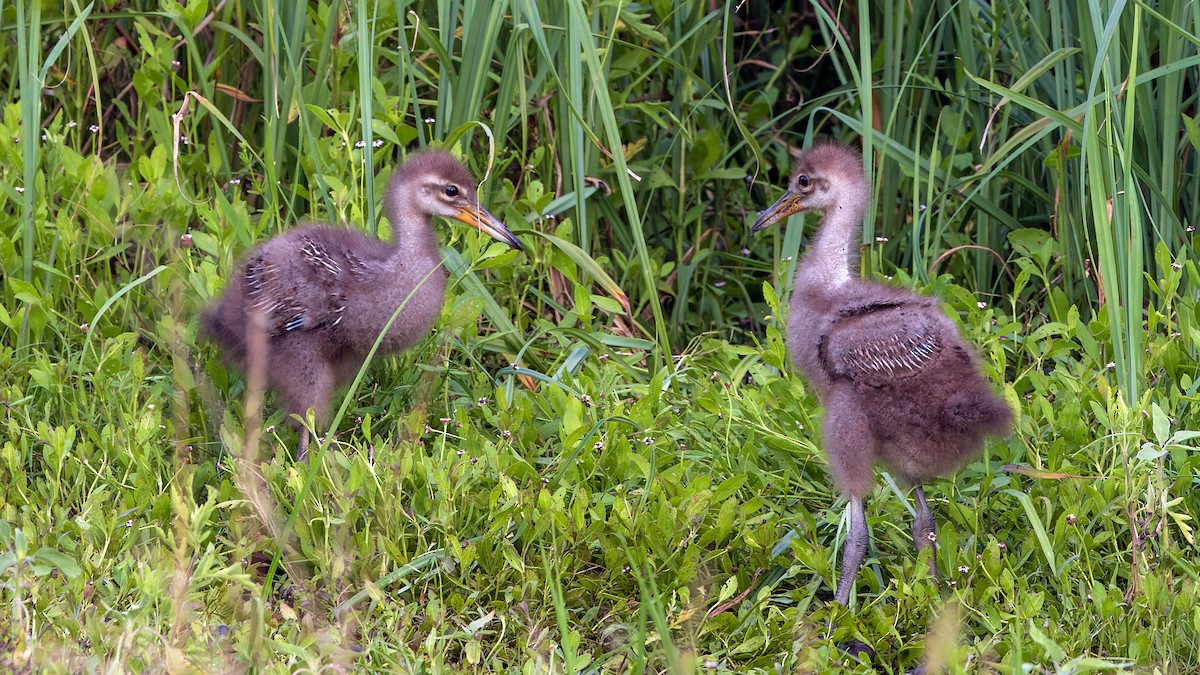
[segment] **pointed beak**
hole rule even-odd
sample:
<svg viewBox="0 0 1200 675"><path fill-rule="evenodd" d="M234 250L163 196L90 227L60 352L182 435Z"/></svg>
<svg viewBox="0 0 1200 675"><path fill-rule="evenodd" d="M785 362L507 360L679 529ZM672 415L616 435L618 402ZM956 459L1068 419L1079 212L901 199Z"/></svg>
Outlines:
<svg viewBox="0 0 1200 675"><path fill-rule="evenodd" d="M519 251L524 251L519 241L507 228L503 223L488 211L476 205L469 204L462 207L459 212L454 218L473 227L490 236L509 245Z"/></svg>
<svg viewBox="0 0 1200 675"><path fill-rule="evenodd" d="M789 190L779 199L767 209L761 213L752 227L752 232L757 232L770 225L782 220L795 213L805 210L805 205L801 202L800 195L796 194Z"/></svg>

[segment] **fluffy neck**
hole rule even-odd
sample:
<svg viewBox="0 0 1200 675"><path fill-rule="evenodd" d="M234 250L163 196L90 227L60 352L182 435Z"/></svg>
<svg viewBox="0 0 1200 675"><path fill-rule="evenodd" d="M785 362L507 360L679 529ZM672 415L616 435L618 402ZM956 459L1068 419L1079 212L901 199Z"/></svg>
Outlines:
<svg viewBox="0 0 1200 675"><path fill-rule="evenodd" d="M385 340L384 347L388 352L406 348L416 336L424 335L438 316L444 297L446 277L433 224L429 216L420 212L407 212L394 206L387 211L392 225L392 238L388 255L381 268L375 300L378 305L387 309L389 313L399 307L405 307L403 315L396 320L405 322L403 328L389 332L389 341Z"/></svg>
<svg viewBox="0 0 1200 675"><path fill-rule="evenodd" d="M861 230L867 199L855 199L827 210L807 255L797 269L795 280L795 287L823 287L830 288L842 286L858 276Z"/></svg>
<svg viewBox="0 0 1200 675"><path fill-rule="evenodd" d="M437 243L431 219L424 213L405 208L398 200L387 204L386 214L392 227L390 263L401 266L412 265L418 260L435 266L440 260Z"/></svg>

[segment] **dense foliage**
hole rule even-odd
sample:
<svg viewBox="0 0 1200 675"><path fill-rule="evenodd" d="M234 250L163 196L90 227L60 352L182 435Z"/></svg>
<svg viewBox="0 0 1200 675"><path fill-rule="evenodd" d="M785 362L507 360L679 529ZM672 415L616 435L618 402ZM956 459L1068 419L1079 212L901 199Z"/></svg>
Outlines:
<svg viewBox="0 0 1200 675"><path fill-rule="evenodd" d="M421 671L864 671L837 648L853 638L874 646L878 671L1048 672L1125 668L1184 673L1200 662L1200 612L1195 534L1200 327L1193 229L1200 214L1200 13L1193 2L868 3L468 0L368 2L17 2L0 3L0 397L4 405L0 460L0 665L93 670L364 668ZM818 404L790 367L781 336L789 282L810 222L751 236L748 225L779 193L793 150L824 134L863 146L877 193L864 236L864 272L939 296L982 352L988 373L1020 412L1017 431L964 470L926 489L940 521L937 582L913 553L906 491L884 473L867 508L873 543L849 609L830 604L845 521L817 442ZM482 177L481 200L526 242L523 255L453 227L439 227L454 287L435 334L408 353L373 364L350 393L309 466L288 460L296 438L270 400L260 420L241 376L196 336L196 313L217 295L240 254L302 219L353 223L388 236L378 199L392 167L412 149L433 144L454 150Z"/></svg>

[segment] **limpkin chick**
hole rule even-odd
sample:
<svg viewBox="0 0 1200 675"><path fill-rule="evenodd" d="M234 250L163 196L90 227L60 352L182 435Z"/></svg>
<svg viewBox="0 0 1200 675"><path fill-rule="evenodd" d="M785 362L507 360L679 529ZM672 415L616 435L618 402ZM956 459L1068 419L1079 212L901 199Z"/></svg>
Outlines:
<svg viewBox="0 0 1200 675"><path fill-rule="evenodd" d="M845 606L868 545L869 536L862 497L874 486L873 465L877 460L902 480L915 486L916 508L912 531L918 552L936 541L936 528L920 484L956 469L981 448L985 435L1007 435L1013 419L1010 409L983 377L976 353L933 298L858 277L862 220L871 197L859 152L833 142L822 142L800 155L784 195L759 216L752 229L756 232L801 210L821 210L825 214L808 252L796 270L787 327L789 351L795 365L817 393L823 405L822 436L833 479L850 503L850 524L835 600Z"/></svg>
<svg viewBox="0 0 1200 675"><path fill-rule="evenodd" d="M443 306L446 278L430 218L436 215L459 220L521 251L521 244L497 218L478 205L474 178L460 162L443 151L426 151L412 155L390 178L383 207L392 228L392 241L385 242L355 230L325 225L305 225L284 233L260 245L248 255L218 301L202 315L202 331L223 350L225 357L247 372L256 324L264 334L267 383L290 413L303 416L311 407L317 419L325 418L333 391L353 379L392 315L404 305L379 345L379 354L401 352L429 333ZM300 425L297 458L305 461L309 442L308 429Z"/></svg>

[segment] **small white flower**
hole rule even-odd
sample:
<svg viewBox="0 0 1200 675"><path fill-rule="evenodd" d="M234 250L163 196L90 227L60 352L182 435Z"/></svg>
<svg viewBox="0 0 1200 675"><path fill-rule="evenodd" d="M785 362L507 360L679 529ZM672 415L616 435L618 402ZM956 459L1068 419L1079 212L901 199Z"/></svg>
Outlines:
<svg viewBox="0 0 1200 675"><path fill-rule="evenodd" d="M25 188L21 186L16 186L15 189L18 193L23 193L25 190Z"/></svg>
<svg viewBox="0 0 1200 675"><path fill-rule="evenodd" d="M436 120L435 119L434 117L428 117L423 119L426 124L434 124Z"/></svg>
<svg viewBox="0 0 1200 675"><path fill-rule="evenodd" d="M97 133L100 129L98 125L93 124L89 126L89 130L93 133Z"/></svg>
<svg viewBox="0 0 1200 675"><path fill-rule="evenodd" d="M77 122L73 121L70 121L67 126L67 128L74 128L77 126Z"/></svg>
<svg viewBox="0 0 1200 675"><path fill-rule="evenodd" d="M874 240L878 243L885 243L889 241L890 240L886 237L882 236L877 236Z"/></svg>
<svg viewBox="0 0 1200 675"><path fill-rule="evenodd" d="M980 309L985 309L987 306L986 302L981 301L977 303L977 304Z"/></svg>
<svg viewBox="0 0 1200 675"><path fill-rule="evenodd" d="M385 142L381 139L375 139L372 144L374 148L379 148L383 146Z"/></svg>
<svg viewBox="0 0 1200 675"><path fill-rule="evenodd" d="M365 148L366 144L365 140L360 140L355 143L355 147L361 149L361 148Z"/></svg>
<svg viewBox="0 0 1200 675"><path fill-rule="evenodd" d="M237 178L233 178L228 181L229 186L230 185L236 186L241 184L241 179Z"/></svg>

